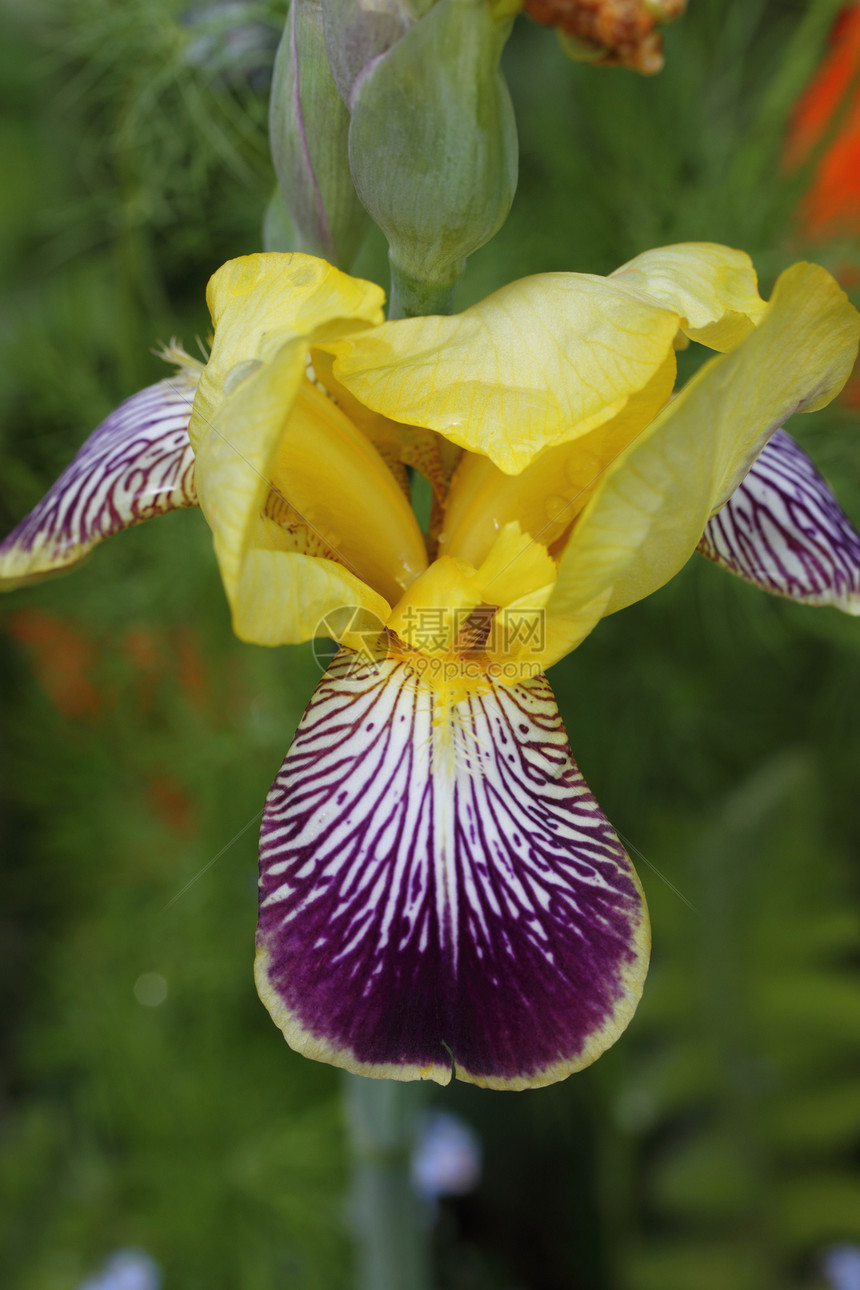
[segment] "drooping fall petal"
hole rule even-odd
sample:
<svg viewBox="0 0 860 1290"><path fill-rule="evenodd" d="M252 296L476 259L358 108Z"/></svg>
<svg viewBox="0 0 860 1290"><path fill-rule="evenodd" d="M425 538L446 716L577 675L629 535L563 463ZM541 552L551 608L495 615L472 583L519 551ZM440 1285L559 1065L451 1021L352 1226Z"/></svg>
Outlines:
<svg viewBox="0 0 860 1290"><path fill-rule="evenodd" d="M84 444L71 463L35 509L0 543L0 580L7 589L75 565L105 538L169 510L197 505L194 477L194 455L189 441L188 426L201 365L184 357L180 373L138 392L113 411Z"/></svg>
<svg viewBox="0 0 860 1290"><path fill-rule="evenodd" d="M291 1045L306 1054L370 1076L447 1081L453 1076L492 1088L519 1088L550 1083L592 1062L626 1027L638 1000L648 963L648 922L641 890L629 860L575 766L552 692L543 676L510 687L486 685L449 707L439 698L444 689L403 659L362 660L344 651L319 685L268 798L261 831L261 885L257 977L261 996Z"/></svg>
<svg viewBox="0 0 860 1290"><path fill-rule="evenodd" d="M854 615L860 614L860 537L808 456L784 430L775 433L727 503L709 521L697 550L725 569L767 591L811 605L832 605Z"/></svg>

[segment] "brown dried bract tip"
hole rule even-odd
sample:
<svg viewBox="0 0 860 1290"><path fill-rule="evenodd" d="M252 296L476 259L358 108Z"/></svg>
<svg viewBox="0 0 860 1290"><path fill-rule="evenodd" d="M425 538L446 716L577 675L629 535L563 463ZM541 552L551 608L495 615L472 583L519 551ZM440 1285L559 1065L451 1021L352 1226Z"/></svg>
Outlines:
<svg viewBox="0 0 860 1290"><path fill-rule="evenodd" d="M559 28L572 55L603 65L623 66L646 74L654 74L663 67L662 38L656 28L679 17L686 5L686 0L525 0L524 8L538 23Z"/></svg>

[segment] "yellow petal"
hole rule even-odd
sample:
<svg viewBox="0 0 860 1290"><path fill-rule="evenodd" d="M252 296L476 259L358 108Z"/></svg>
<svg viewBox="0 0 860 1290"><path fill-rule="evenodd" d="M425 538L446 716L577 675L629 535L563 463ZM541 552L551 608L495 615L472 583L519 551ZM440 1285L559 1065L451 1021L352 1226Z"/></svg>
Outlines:
<svg viewBox="0 0 860 1290"><path fill-rule="evenodd" d="M860 332L860 317L830 275L817 266L800 263L782 273L761 323L733 353L712 359L607 472L582 515L560 559L557 583L547 610L551 642L547 652L547 665L578 644L603 599L609 614L657 590L681 568L695 548L710 515L729 497L772 432L795 412L818 409L838 393L851 371Z"/></svg>
<svg viewBox="0 0 860 1290"><path fill-rule="evenodd" d="M427 566L426 547L411 507L378 451L332 401L306 380L300 383L292 411L281 436L270 476L275 493L287 499L314 533L318 533L348 569L391 599L396 599Z"/></svg>
<svg viewBox="0 0 860 1290"><path fill-rule="evenodd" d="M671 349L659 370L645 388L632 396L619 414L595 430L571 442L546 449L519 475L507 475L485 457L466 453L459 466L450 488L439 550L477 564L485 557L500 530L512 521L547 547L559 539L580 513L605 469L656 415L670 397L677 367Z"/></svg>
<svg viewBox="0 0 860 1290"><path fill-rule="evenodd" d="M411 586L408 591L394 607L386 626L412 649L428 655L448 654L453 648L456 639L471 611L482 602L482 589L475 576L475 568L463 562L443 557L434 562Z"/></svg>
<svg viewBox="0 0 860 1290"><path fill-rule="evenodd" d="M586 275L550 274L525 279L506 287L458 316L399 320L324 345L335 355L334 375L362 403L396 421L429 427L468 450L486 454L503 472L518 473L544 448L580 437L621 413L630 398L646 387L666 361L678 328L678 314L617 282Z"/></svg>
<svg viewBox="0 0 860 1290"><path fill-rule="evenodd" d="M517 523L509 523L504 526L490 550L487 557L476 570L476 578L483 590L482 598L485 603L522 608L527 600L533 608L556 579L556 566L544 545L522 531Z"/></svg>
<svg viewBox="0 0 860 1290"><path fill-rule="evenodd" d="M612 273L611 278L636 288L658 303L680 314L682 331L690 338L719 351L730 351L757 325L763 315L766 305L759 296L755 271L748 254L722 245L709 243L685 243L646 251Z"/></svg>
<svg viewBox="0 0 860 1290"><path fill-rule="evenodd" d="M211 421L223 397L230 392L230 374L237 380L278 343L293 335L330 337L379 323L383 318L384 291L374 284L346 275L321 259L301 254L268 253L251 255L228 261L212 276L207 288L207 301L215 330L211 356L199 386L190 433L195 449L207 421Z"/></svg>
<svg viewBox="0 0 860 1290"><path fill-rule="evenodd" d="M354 425L366 435L392 470L397 471L398 465L411 467L426 478L432 487L438 505L444 504L451 476L461 452L445 439L424 427L405 425L373 412L353 396L333 375L331 355L315 347L310 354L317 378ZM408 478L404 483L408 494Z"/></svg>
<svg viewBox="0 0 860 1290"><path fill-rule="evenodd" d="M370 609L384 621L389 603L379 592L391 587L396 591L426 564L423 540L406 502L375 450L305 378L306 342L298 337L283 344L270 361L261 365L222 403L199 443L196 464L199 501L213 532L214 544L238 636L266 645L307 639L317 633L319 620L336 608L353 605ZM310 529L339 557L339 563L290 551L289 537L265 513L274 480L288 506L315 508ZM380 583L374 591L364 584L369 577ZM404 563L413 560L415 568L404 574Z"/></svg>
<svg viewBox="0 0 860 1290"><path fill-rule="evenodd" d="M297 643L319 636L329 636L351 645L348 632L337 630L337 624L343 621L346 628L351 617L343 612L349 608L364 611L370 621L383 625L389 613L388 603L348 570L329 560L256 544L246 553L231 599L234 630L241 639L262 645Z"/></svg>

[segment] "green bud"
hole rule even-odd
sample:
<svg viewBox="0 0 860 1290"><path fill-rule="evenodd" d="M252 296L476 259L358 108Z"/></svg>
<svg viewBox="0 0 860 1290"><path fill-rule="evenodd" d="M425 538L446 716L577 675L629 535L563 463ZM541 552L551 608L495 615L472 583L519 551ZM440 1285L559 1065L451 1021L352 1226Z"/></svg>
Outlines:
<svg viewBox="0 0 860 1290"><path fill-rule="evenodd" d="M326 55L322 0L293 0L275 63L270 104L270 146L278 183L293 233L293 248L322 257L342 268L349 269L368 225L367 216L357 197L349 169L347 145L350 115L337 89Z"/></svg>
<svg viewBox="0 0 860 1290"><path fill-rule="evenodd" d="M378 55L387 51L407 32L414 21L414 14L405 0L323 0L326 49L334 78L344 103L349 107L354 84L365 65Z"/></svg>
<svg viewBox="0 0 860 1290"><path fill-rule="evenodd" d="M296 249L296 239L280 189L276 184L264 213L262 231L262 244L265 252L288 252Z"/></svg>
<svg viewBox="0 0 860 1290"><path fill-rule="evenodd" d="M349 159L358 196L388 238L393 276L415 286L457 283L466 257L490 239L506 219L517 183L517 141L513 108L498 65L511 20L498 20L488 0L440 0L385 53L363 69L352 89Z"/></svg>

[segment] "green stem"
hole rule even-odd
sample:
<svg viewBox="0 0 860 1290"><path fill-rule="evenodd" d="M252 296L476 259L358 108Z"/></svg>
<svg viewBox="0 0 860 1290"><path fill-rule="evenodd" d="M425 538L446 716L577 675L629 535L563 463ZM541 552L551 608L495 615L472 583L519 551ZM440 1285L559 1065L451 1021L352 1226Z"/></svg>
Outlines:
<svg viewBox="0 0 860 1290"><path fill-rule="evenodd" d="M410 1179L410 1157L414 1139L417 1113L423 1101L424 1087L419 1083L372 1079L349 1074L344 1076L344 1096L353 1160L352 1218L358 1257L358 1290L430 1290L428 1239Z"/></svg>
<svg viewBox="0 0 860 1290"><path fill-rule="evenodd" d="M409 318L434 314L450 314L457 288L466 264L464 260L453 267L454 275L451 280L443 282L425 282L412 278L401 272L394 262L390 260L390 294L388 314L389 320Z"/></svg>

